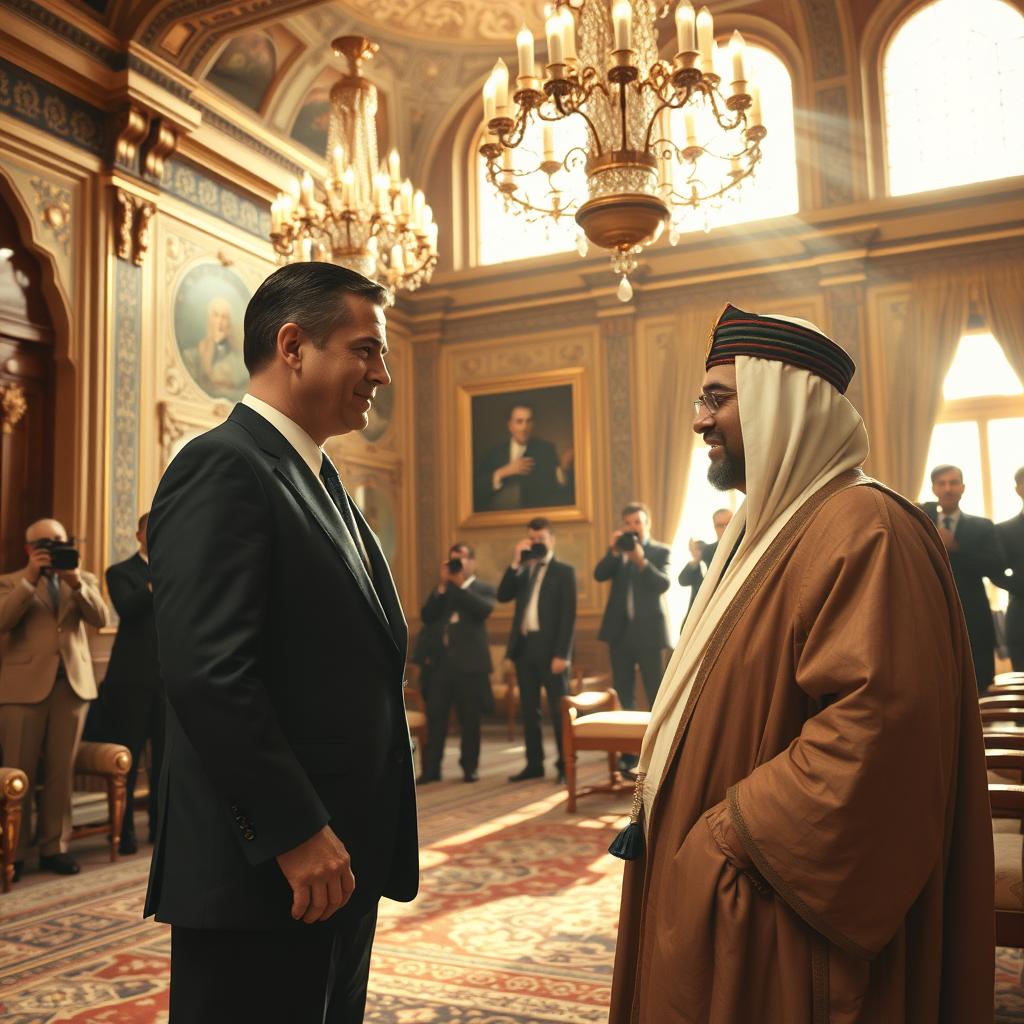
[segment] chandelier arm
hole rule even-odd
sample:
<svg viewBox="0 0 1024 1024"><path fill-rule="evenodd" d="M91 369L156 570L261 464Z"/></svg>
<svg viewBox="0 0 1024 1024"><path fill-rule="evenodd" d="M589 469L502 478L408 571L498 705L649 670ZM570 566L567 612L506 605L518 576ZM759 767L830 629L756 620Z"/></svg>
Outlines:
<svg viewBox="0 0 1024 1024"><path fill-rule="evenodd" d="M577 115L583 118L588 125L596 150L595 156L600 157L603 152L600 136L593 122L587 113L583 110L578 108L569 110L565 109L562 103L562 97L556 95L555 100L556 106L563 119L573 115ZM604 92L602 82L597 84ZM561 120L553 118L550 120Z"/></svg>
<svg viewBox="0 0 1024 1024"><path fill-rule="evenodd" d="M745 121L745 115L742 110L738 110L733 120L728 119L720 112L718 100L724 100L718 89L708 89L707 93L712 111L720 128L726 131L733 131L740 127Z"/></svg>
<svg viewBox="0 0 1024 1024"><path fill-rule="evenodd" d="M564 215L570 214L578 203L577 199L573 198L571 202L564 206L553 204L550 208L538 206L525 199L521 199L514 191L509 192L502 189L497 179L497 173L507 173L488 160L487 171L488 182L504 196L506 202L513 203L528 213L534 213L540 216L551 216L557 219Z"/></svg>

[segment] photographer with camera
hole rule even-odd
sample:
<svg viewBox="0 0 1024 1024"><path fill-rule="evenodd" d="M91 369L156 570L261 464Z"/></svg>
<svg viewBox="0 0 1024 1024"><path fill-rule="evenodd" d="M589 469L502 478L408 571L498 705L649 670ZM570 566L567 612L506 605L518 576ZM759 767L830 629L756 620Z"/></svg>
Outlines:
<svg viewBox="0 0 1024 1024"><path fill-rule="evenodd" d="M577 603L576 574L572 566L554 559L555 536L547 518L537 517L528 523L528 537L516 543L513 561L499 584L497 598L501 602L515 600L515 610L507 655L514 662L518 682L527 760L525 768L509 778L510 783L544 777L544 758L541 721L541 687L546 690L557 750L556 781L564 782L560 712L560 699L567 691L569 669L574 638Z"/></svg>
<svg viewBox="0 0 1024 1024"><path fill-rule="evenodd" d="M594 578L600 582L611 581L611 589L598 638L608 644L614 686L624 709L634 708L635 672L639 665L649 707L653 706L663 672L663 652L671 647L666 611L662 599L671 584L669 573L670 548L650 538L650 508L641 502L631 502L622 509L622 527L612 534L607 552L594 568ZM624 759L624 767L631 767L636 758Z"/></svg>
<svg viewBox="0 0 1024 1024"><path fill-rule="evenodd" d="M461 765L465 782L477 782L481 737L481 712L493 710L494 704L490 684L491 660L485 623L496 604L495 588L476 577L475 551L471 545L457 542L449 550L449 559L441 564L439 583L426 600L421 610L421 618L425 628L440 632L429 668L429 685L424 694L427 706L428 738L424 756L424 769L417 782L423 784L439 781L450 712L454 703L458 716L461 741Z"/></svg>
<svg viewBox="0 0 1024 1024"><path fill-rule="evenodd" d="M79 553L60 522L48 518L32 524L26 532L27 565L24 570L0 576L0 747L5 765L22 769L28 777L30 795L36 781L39 763L43 761L46 782L39 801L38 841L41 869L64 875L76 874L80 868L68 851L73 766L89 702L98 696L85 624L100 628L108 622L108 612L94 576L81 570ZM19 879L32 837L33 799L25 800L25 816L15 857L15 877Z"/></svg>

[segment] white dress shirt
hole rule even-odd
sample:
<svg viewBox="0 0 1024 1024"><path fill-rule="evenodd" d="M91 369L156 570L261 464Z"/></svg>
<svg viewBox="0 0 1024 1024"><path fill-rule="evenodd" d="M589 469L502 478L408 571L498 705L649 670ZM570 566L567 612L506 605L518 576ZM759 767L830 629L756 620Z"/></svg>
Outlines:
<svg viewBox="0 0 1024 1024"><path fill-rule="evenodd" d="M305 430L284 414L268 403L247 393L240 402L260 415L282 434L307 466L326 492L326 488L320 476L324 452L308 434Z"/></svg>
<svg viewBox="0 0 1024 1024"><path fill-rule="evenodd" d="M540 592L547 569L553 557L553 551L549 551L545 557L540 563L536 575L532 581L530 598L525 609L521 626L521 631L523 635L540 630L538 605ZM532 572L532 566L528 565L522 567L521 571Z"/></svg>
<svg viewBox="0 0 1024 1024"><path fill-rule="evenodd" d="M477 577L473 575L466 580L460 587L460 589L467 590ZM460 620L458 611L454 611L451 615L449 620L449 624L457 624Z"/></svg>
<svg viewBox="0 0 1024 1024"><path fill-rule="evenodd" d="M510 446L509 463L513 462L520 458L524 457L527 447L513 439L510 439ZM504 482L499 476L499 471L495 471L492 477L493 490L496 492L502 490Z"/></svg>
<svg viewBox="0 0 1024 1024"><path fill-rule="evenodd" d="M959 507L953 512L948 514L944 513L940 505L937 509L937 525L946 529L946 519L948 518L951 522L948 528L951 533L955 534L961 515Z"/></svg>

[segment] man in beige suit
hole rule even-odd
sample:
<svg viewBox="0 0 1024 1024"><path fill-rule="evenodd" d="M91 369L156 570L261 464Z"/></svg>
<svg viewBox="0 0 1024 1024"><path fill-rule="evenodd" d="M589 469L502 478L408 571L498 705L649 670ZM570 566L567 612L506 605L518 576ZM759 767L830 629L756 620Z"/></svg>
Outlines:
<svg viewBox="0 0 1024 1024"><path fill-rule="evenodd" d="M61 874L76 874L80 868L68 850L73 765L88 705L98 695L85 626L103 627L109 616L95 577L78 569L54 570L46 541L67 542L66 530L57 520L45 519L32 524L26 534L27 567L22 571L0 576L0 748L4 765L21 768L28 776L31 791L42 758L45 782L41 795L38 834L41 868ZM15 876L19 878L32 835L32 804L30 800L15 857Z"/></svg>

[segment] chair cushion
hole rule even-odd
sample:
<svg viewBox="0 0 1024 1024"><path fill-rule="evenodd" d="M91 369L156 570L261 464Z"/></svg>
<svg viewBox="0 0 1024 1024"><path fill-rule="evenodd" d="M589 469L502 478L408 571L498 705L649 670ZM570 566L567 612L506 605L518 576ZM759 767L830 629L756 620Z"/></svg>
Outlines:
<svg viewBox="0 0 1024 1024"><path fill-rule="evenodd" d="M573 735L590 739L641 739L644 735L650 719L650 712L619 710L589 714L577 719L573 725Z"/></svg>
<svg viewBox="0 0 1024 1024"><path fill-rule="evenodd" d="M994 833L1008 833L1020 835L1022 823L1020 819L1014 818L1001 817L992 819L992 827Z"/></svg>
<svg viewBox="0 0 1024 1024"><path fill-rule="evenodd" d="M426 727L427 721L425 713L417 710L407 710L406 715L409 728L412 730Z"/></svg>
<svg viewBox="0 0 1024 1024"><path fill-rule="evenodd" d="M1024 869L1022 869L1022 854L1024 850L1024 835L995 832L993 836L995 859L995 906L996 910L1024 911Z"/></svg>

